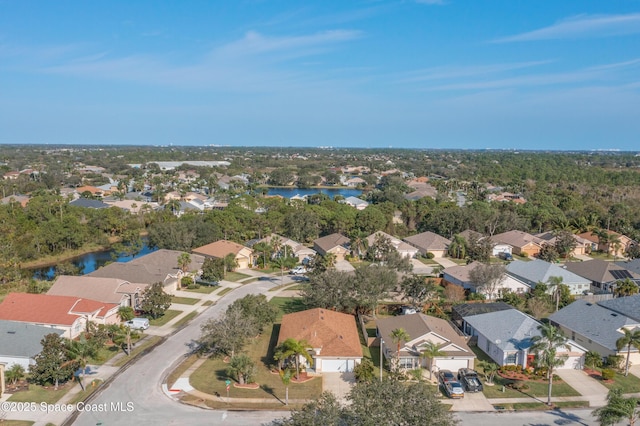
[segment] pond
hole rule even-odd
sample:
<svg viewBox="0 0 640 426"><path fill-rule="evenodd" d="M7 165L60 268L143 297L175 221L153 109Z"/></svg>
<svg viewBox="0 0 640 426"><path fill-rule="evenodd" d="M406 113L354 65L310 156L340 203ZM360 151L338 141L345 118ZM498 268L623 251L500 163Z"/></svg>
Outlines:
<svg viewBox="0 0 640 426"><path fill-rule="evenodd" d="M129 261L136 257L140 257L156 250L147 245L147 240L143 239L143 245L141 251L134 256L129 256L119 255L112 250L98 252L88 253L67 261L80 269L80 275L84 275L92 272L100 267L112 262L119 262L124 263ZM52 280L55 276L55 265L46 267L30 269L32 273L33 278L43 280Z"/></svg>

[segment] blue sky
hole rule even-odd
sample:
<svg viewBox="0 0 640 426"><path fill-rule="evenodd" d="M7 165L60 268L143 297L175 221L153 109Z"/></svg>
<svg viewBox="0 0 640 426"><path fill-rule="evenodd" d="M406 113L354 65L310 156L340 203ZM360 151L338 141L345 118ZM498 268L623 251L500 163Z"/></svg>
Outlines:
<svg viewBox="0 0 640 426"><path fill-rule="evenodd" d="M406 0L402 1L346 0L297 1L280 0L102 1L54 1L0 0L0 143L29 143L292 146L561 149L610 149L637 150L640 146L640 0Z"/></svg>

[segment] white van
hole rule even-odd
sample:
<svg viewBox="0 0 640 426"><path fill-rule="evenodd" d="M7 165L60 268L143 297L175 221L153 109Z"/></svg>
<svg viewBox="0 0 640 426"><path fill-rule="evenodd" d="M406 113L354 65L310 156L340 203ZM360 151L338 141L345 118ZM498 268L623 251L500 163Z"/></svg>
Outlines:
<svg viewBox="0 0 640 426"><path fill-rule="evenodd" d="M132 329L137 330L145 330L149 328L150 324L148 319L146 318L135 318L131 320L126 322L125 325L126 325Z"/></svg>

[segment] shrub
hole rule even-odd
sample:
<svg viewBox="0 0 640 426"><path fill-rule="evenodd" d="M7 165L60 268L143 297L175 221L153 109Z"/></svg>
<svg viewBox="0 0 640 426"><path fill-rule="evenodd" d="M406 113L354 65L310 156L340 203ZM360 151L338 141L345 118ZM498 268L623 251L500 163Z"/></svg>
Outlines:
<svg viewBox="0 0 640 426"><path fill-rule="evenodd" d="M613 380L615 377L615 370L611 368L606 368L602 370L602 379L605 380Z"/></svg>
<svg viewBox="0 0 640 426"><path fill-rule="evenodd" d="M620 369L620 367L623 357L620 355L610 355L608 356L607 356L605 365L608 367L615 369Z"/></svg>
<svg viewBox="0 0 640 426"><path fill-rule="evenodd" d="M528 253L524 252L520 253L520 256L524 258L527 258L528 257Z"/></svg>
<svg viewBox="0 0 640 426"><path fill-rule="evenodd" d="M428 259L432 259L436 256L431 252L427 252L425 256Z"/></svg>
<svg viewBox="0 0 640 426"><path fill-rule="evenodd" d="M196 283L191 283L193 284L189 284L187 288L191 290L198 289L200 288L200 285Z"/></svg>

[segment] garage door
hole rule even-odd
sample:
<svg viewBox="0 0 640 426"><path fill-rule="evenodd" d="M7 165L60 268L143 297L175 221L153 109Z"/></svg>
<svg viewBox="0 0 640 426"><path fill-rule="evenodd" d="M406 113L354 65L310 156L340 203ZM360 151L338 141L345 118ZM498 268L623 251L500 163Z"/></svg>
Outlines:
<svg viewBox="0 0 640 426"><path fill-rule="evenodd" d="M583 367L583 357L581 356L569 356L565 362L564 365L559 367L559 368L564 369L582 369Z"/></svg>
<svg viewBox="0 0 640 426"><path fill-rule="evenodd" d="M348 360L342 359L344 360L330 359L322 359L322 372L349 372L353 370L354 364L354 360Z"/></svg>
<svg viewBox="0 0 640 426"><path fill-rule="evenodd" d="M463 368L467 368L469 367L467 359L436 359L436 363L437 369L442 370L449 370L456 373L458 369Z"/></svg>

